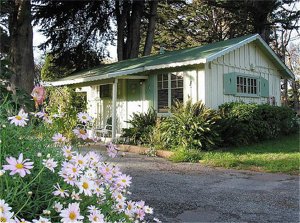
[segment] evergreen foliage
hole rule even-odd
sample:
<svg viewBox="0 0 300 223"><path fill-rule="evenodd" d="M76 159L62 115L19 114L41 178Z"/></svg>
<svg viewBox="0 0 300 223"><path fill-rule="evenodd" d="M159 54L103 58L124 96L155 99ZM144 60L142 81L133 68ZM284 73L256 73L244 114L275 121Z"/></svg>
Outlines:
<svg viewBox="0 0 300 223"><path fill-rule="evenodd" d="M179 102L176 102L172 109L172 115L165 119L161 124L162 137L166 147L169 148L176 148L180 147L182 148L189 149L208 150L215 147L219 140L219 134L218 136L216 121L220 118L217 113L213 110L205 107L204 103L200 101L193 104L191 99L184 104Z"/></svg>
<svg viewBox="0 0 300 223"><path fill-rule="evenodd" d="M233 145L245 145L250 144L268 139L274 139L283 135L288 135L297 131L298 127L295 111L287 107L272 106L265 104L260 105L256 104L247 104L239 102L233 102L231 103L226 103L220 106L219 111L221 118L218 122L220 135L222 139L222 143L224 146Z"/></svg>

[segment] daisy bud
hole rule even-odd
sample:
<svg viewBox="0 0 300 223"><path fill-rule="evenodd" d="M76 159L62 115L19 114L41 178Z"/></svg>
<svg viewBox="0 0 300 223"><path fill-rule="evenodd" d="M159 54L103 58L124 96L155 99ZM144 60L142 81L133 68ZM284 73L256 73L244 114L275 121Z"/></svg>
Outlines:
<svg viewBox="0 0 300 223"><path fill-rule="evenodd" d="M28 195L32 195L33 193L34 192L30 191L29 190Z"/></svg>
<svg viewBox="0 0 300 223"><path fill-rule="evenodd" d="M48 215L52 214L51 213L51 211L47 210L43 210L43 214Z"/></svg>
<svg viewBox="0 0 300 223"><path fill-rule="evenodd" d="M3 128L6 128L6 125L2 125Z"/></svg>
<svg viewBox="0 0 300 223"><path fill-rule="evenodd" d="M39 157L42 157L42 153L38 152L40 153L37 153L38 158Z"/></svg>
<svg viewBox="0 0 300 223"><path fill-rule="evenodd" d="M0 177L4 175L5 171L4 170L0 170Z"/></svg>
<svg viewBox="0 0 300 223"><path fill-rule="evenodd" d="M49 154L48 153L46 157L49 158L52 156Z"/></svg>

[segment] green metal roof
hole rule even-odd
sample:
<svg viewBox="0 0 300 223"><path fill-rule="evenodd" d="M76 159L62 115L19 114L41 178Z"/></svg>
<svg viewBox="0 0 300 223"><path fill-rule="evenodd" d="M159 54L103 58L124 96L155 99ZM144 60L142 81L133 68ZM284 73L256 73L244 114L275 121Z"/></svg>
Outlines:
<svg viewBox="0 0 300 223"><path fill-rule="evenodd" d="M214 59L247 43L257 40L264 42L258 34L254 34L245 36L214 43L209 44L202 46L189 48L173 51L166 52L163 54L154 55L131 59L104 65L94 68L77 72L70 76L48 83L55 86L79 83L116 77L133 74L137 74L149 70L153 70L174 67L205 63L213 60ZM275 62L282 63L280 65L287 69L288 76L294 76L281 61L276 59ZM267 49L267 53L273 56L277 57L271 49ZM266 44L261 43L261 46L268 47Z"/></svg>

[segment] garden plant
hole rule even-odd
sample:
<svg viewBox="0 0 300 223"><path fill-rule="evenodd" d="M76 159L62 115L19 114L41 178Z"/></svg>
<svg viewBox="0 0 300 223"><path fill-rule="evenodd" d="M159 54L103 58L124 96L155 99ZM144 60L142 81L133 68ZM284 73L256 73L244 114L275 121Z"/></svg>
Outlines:
<svg viewBox="0 0 300 223"><path fill-rule="evenodd" d="M37 223L60 222L133 222L145 221L150 219L148 215L153 213L153 209L146 205L144 201L133 201L128 199L132 177L121 172L117 166L110 163L105 156L95 152L80 153L79 144L83 144L87 140L98 141L94 138L90 139L86 130L88 123L93 120L86 112L77 113L77 127L72 129L73 135L72 140L61 132L57 132L59 125L54 125L55 121L61 122L64 117L63 113L50 115L42 107L45 97L45 88L38 86L33 90L32 95L38 112L29 113L22 109L14 108L13 104L4 99L0 106L0 141L0 222L11 222L18 223L32 222ZM117 157L118 150L114 144L108 143L107 148L108 156L112 158ZM150 221L160 221L155 218ZM8 117L2 115L7 113Z"/></svg>

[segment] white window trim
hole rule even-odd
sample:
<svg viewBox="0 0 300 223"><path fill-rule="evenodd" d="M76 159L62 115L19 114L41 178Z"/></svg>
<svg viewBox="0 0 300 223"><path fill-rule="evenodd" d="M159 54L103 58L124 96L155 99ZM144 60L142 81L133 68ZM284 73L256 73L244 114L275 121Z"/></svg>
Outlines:
<svg viewBox="0 0 300 223"><path fill-rule="evenodd" d="M170 108L170 107L172 103L171 92L172 88L171 90L172 83L171 76L172 73L178 73L176 72L169 72L168 75L168 109L169 107L168 112L159 112L158 103L158 75L154 75L156 76L155 81L155 95L156 99L155 108L159 117L169 116L171 115ZM184 76L182 80L183 82L182 88L183 90L183 95L184 93ZM183 98L183 103L184 101L184 96Z"/></svg>
<svg viewBox="0 0 300 223"><path fill-rule="evenodd" d="M236 96L245 97L260 97L260 77L252 76L248 75L244 75L239 73L236 77L238 79L239 77L242 78L246 78L246 87L248 92L248 79L256 79L256 94L248 93L244 93L238 92L236 89ZM237 88L239 84L238 85L238 81L236 83L236 88Z"/></svg>

